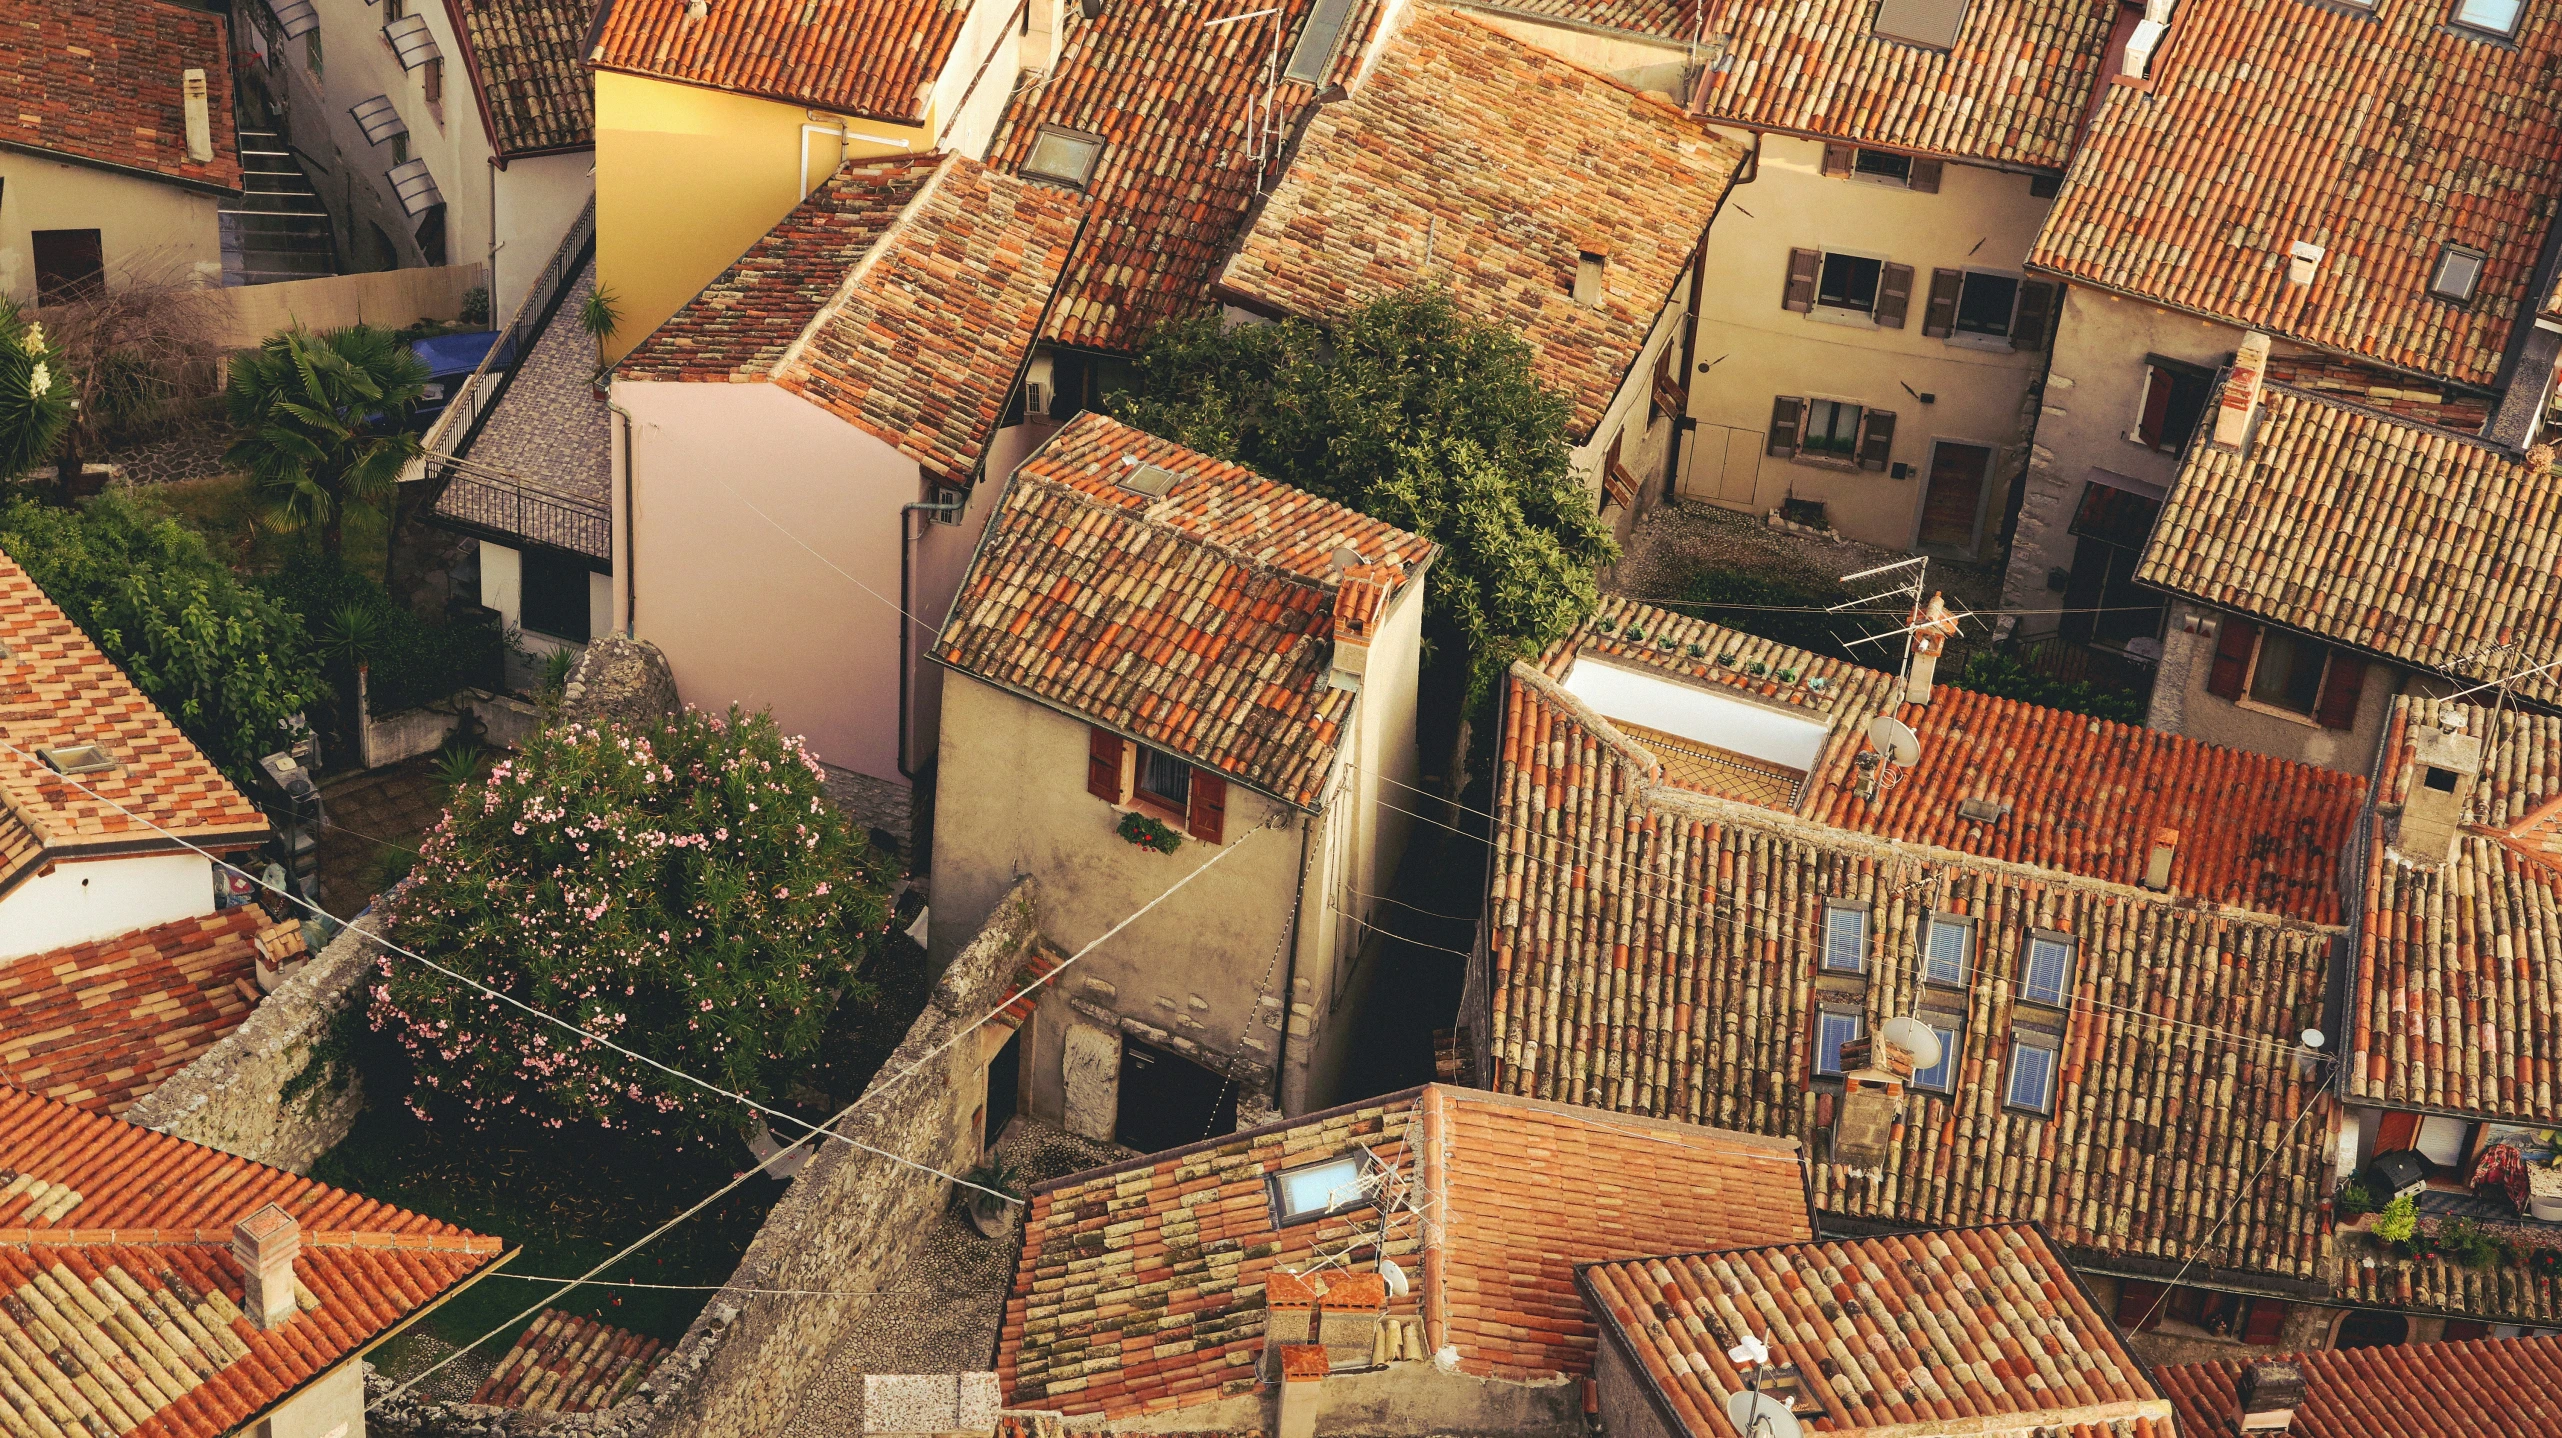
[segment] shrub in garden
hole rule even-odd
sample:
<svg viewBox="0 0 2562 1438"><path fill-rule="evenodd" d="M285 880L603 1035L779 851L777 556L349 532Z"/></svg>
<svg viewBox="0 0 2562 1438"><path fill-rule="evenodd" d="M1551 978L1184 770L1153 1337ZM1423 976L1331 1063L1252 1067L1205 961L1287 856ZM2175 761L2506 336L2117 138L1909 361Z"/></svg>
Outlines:
<svg viewBox="0 0 2562 1438"><path fill-rule="evenodd" d="M824 798L817 761L765 714L688 712L646 726L548 728L456 798L385 910L393 939L444 966L658 1061L770 1104L817 1048L837 1005L872 998L857 972L887 930L886 863ZM752 1111L466 987L414 961L386 954L371 992L370 1022L404 1050L413 1074L407 1101L419 1116L477 1124L516 1115L552 1127L582 1123L698 1137L739 1133Z"/></svg>

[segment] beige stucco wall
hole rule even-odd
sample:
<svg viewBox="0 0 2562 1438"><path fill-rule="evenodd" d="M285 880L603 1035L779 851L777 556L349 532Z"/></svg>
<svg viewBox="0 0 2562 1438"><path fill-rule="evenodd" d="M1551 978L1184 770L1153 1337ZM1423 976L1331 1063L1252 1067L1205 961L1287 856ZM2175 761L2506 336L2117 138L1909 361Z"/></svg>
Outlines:
<svg viewBox="0 0 2562 1438"><path fill-rule="evenodd" d="M1690 270L1685 268L1677 279L1636 358L1621 378L1608 406L1586 442L1571 452L1570 465L1623 544L1628 538L1637 516L1663 499L1665 467L1676 430L1676 416L1666 414L1651 422L1654 369L1667 348L1678 348L1689 316ZM1637 503L1626 507L1614 506L1604 487L1604 471L1613 439L1621 443L1620 463L1637 481Z"/></svg>
<svg viewBox="0 0 2562 1438"><path fill-rule="evenodd" d="M467 263L449 266L412 268L220 288L208 292L207 302L220 329L214 343L225 349L254 347L276 331L297 324L311 330L328 330L363 323L399 328L423 319L457 319L467 290L485 283L483 265Z"/></svg>
<svg viewBox="0 0 2562 1438"><path fill-rule="evenodd" d="M360 1358L346 1361L314 1380L266 1415L263 1421L245 1430L268 1438L362 1438L365 1433L363 1363Z"/></svg>
<svg viewBox="0 0 2562 1438"><path fill-rule="evenodd" d="M526 298L530 287L541 276L593 193L594 151L589 149L515 159L494 173L494 209L491 221L497 244L490 257L493 326L503 326ZM456 259L481 260L480 255L456 255Z"/></svg>
<svg viewBox="0 0 2562 1438"><path fill-rule="evenodd" d="M222 277L217 195L120 172L59 161L10 149L0 152L0 292L25 304L35 298L36 276L31 231L98 228L106 280L112 288L140 279L219 286Z"/></svg>
<svg viewBox="0 0 2562 1438"><path fill-rule="evenodd" d="M2170 604L2160 662L2146 726L2204 741L2362 775L2370 774L2388 721L2392 698L2412 680L2411 672L2380 662L2368 663L2354 727L2344 730L2326 729L2302 717L2209 694L2205 687L2213 665L2217 633L2226 616L2213 609L2183 600Z"/></svg>
<svg viewBox="0 0 2562 1438"><path fill-rule="evenodd" d="M827 764L901 783L897 762L901 507L924 497L919 467L885 443L790 393L765 385L617 381L613 400L629 412L632 516L617 538L630 554L637 634L665 652L685 703L707 708L771 708L785 732L803 735ZM617 521L622 524L624 451L615 446Z"/></svg>
<svg viewBox="0 0 2562 1438"><path fill-rule="evenodd" d="M2093 468L2134 480L2136 490L2165 498L2178 474L2179 457L2160 453L2129 438L2141 419L2148 353L2211 368L2220 365L2242 340L2241 330L2090 288L2076 287L2066 291L2003 591L2006 608L2057 608L2062 597L2046 587L2050 569L2070 569L2077 545L2067 529ZM2025 615L2018 628L2023 635L2052 633L2061 623L2056 615Z"/></svg>
<svg viewBox="0 0 2562 1438"><path fill-rule="evenodd" d="M1983 349L1923 335L1933 268L1980 269L2018 274L2050 202L2029 195L2029 176L1947 162L1937 194L1858 178L1826 179L1820 142L1765 134L1756 179L1736 187L1711 232L1690 412L1697 424L1684 439L1681 495L1762 514L1791 497L1823 501L1831 524L1848 537L1894 549L1915 540L1934 439L1986 445L1996 452L1979 504L1975 553L1986 553L1998 539L2006 482L2023 461L2028 429L2022 410L2045 362L2043 352ZM1891 458L1911 466L1908 479L1765 454L1774 398L1780 395L1833 398L1891 411L1898 417ZM1902 329L1835 321L1782 308L1790 250L1842 250L1913 267L1915 291Z"/></svg>

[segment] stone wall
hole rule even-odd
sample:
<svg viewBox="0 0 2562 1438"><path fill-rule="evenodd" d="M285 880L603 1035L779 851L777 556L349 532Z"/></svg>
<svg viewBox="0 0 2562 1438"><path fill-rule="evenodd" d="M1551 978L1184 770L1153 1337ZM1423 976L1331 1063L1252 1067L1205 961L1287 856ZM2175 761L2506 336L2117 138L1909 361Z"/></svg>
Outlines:
<svg viewBox="0 0 2562 1438"><path fill-rule="evenodd" d="M564 721L594 723L606 720L646 721L674 714L680 709L676 684L667 660L656 645L611 634L590 640L565 682L560 711Z"/></svg>
<svg viewBox="0 0 2562 1438"><path fill-rule="evenodd" d="M132 1123L300 1174L345 1136L363 1104L352 1066L289 1100L283 1089L304 1072L348 1005L357 1002L377 951L370 940L380 921L371 914L359 920L259 1004L246 1022L153 1091L125 1115Z"/></svg>
<svg viewBox="0 0 2562 1438"><path fill-rule="evenodd" d="M369 1412L369 1426L386 1433L591 1434L616 1438L748 1438L782 1431L861 1312L869 1290L892 1288L926 1260L922 1250L952 1194L951 1182L917 1164L959 1173L979 1155L972 1113L981 1100L982 1047L965 1032L995 1007L1037 935L1034 882L1027 876L1009 892L939 980L925 1009L837 1132L910 1162L832 1142L812 1158L768 1217L730 1281L648 1378L611 1411L576 1415L536 1414L403 1398ZM825 1290L828 1297L781 1296L744 1290ZM371 1381L377 1398L391 1387L378 1378ZM837 1429L850 1430L859 1415L848 1414Z"/></svg>

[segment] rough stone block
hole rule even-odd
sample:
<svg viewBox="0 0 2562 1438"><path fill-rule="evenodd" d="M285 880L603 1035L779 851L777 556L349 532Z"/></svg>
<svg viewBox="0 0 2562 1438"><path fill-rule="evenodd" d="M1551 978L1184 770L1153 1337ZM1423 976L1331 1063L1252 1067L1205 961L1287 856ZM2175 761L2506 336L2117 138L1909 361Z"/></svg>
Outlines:
<svg viewBox="0 0 2562 1438"><path fill-rule="evenodd" d="M1122 1041L1117 1031L1080 1023L1071 1025L1065 1037L1061 1074L1064 1092L1065 1126L1074 1134L1108 1142L1116 1129Z"/></svg>

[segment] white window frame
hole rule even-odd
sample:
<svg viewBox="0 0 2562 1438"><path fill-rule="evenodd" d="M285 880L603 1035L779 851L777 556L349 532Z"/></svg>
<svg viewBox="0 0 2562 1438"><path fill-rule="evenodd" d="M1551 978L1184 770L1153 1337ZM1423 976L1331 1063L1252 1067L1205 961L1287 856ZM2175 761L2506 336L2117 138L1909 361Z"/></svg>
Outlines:
<svg viewBox="0 0 2562 1438"><path fill-rule="evenodd" d="M2465 11L2471 0L2455 0L2449 11L2449 25L2460 30L2513 42L2519 34L2527 7L2524 0L2516 0L2516 7L2506 28L2466 18Z"/></svg>
<svg viewBox="0 0 2562 1438"><path fill-rule="evenodd" d="M1820 971L1829 974L1857 976L1866 974L1866 962L1870 947L1870 911L1867 906L1834 900L1826 905L1823 944L1819 966ZM1846 919L1856 923L1856 946L1851 965L1844 967L1835 963L1837 924Z"/></svg>
<svg viewBox="0 0 2562 1438"><path fill-rule="evenodd" d="M1975 949L1975 923L1970 917L1933 911L1927 918L1920 968L1923 983L1937 987L1963 989L1970 987L1974 971ZM1954 981L1934 975L1936 936L1944 926L1961 934L1960 973Z"/></svg>
<svg viewBox="0 0 2562 1438"><path fill-rule="evenodd" d="M1267 1175L1268 1198L1273 1226L1278 1229L1318 1220L1372 1205L1372 1197L1359 1183L1370 1175L1377 1162L1367 1149L1357 1147L1311 1163L1276 1170ZM1351 1169L1349 1184L1329 1188L1333 1201L1319 1208L1293 1209L1287 1205L1287 1181L1291 1178L1349 1164Z"/></svg>
<svg viewBox="0 0 2562 1438"><path fill-rule="evenodd" d="M1838 1049L1834 1051L1834 1062L1827 1068L1825 1028L1827 1021L1845 1019L1850 1022L1851 1030L1843 1042L1854 1041L1865 1034L1865 1014L1857 1008L1843 1004L1818 1004L1813 1031L1814 1047L1811 1066L1817 1078L1840 1078L1845 1072L1838 1062Z"/></svg>
<svg viewBox="0 0 2562 1438"><path fill-rule="evenodd" d="M2022 956L2018 984L2015 994L2017 1001L2049 1009L2062 1010L2069 1007L2073 995L2078 944L2073 936L2055 931L2030 929ZM2062 950L2062 971L2060 984L2053 999L2037 997L2031 991L2040 945Z"/></svg>
<svg viewBox="0 0 2562 1438"><path fill-rule="evenodd" d="M1939 1039L1942 1046L1942 1056L1939 1064L1928 1070L1916 1070L1913 1079L1914 1088L1951 1095L1963 1045L1966 1023L1963 1015L1926 1013L1918 1016ZM1940 1075L1935 1082L1925 1076L1933 1073Z"/></svg>

